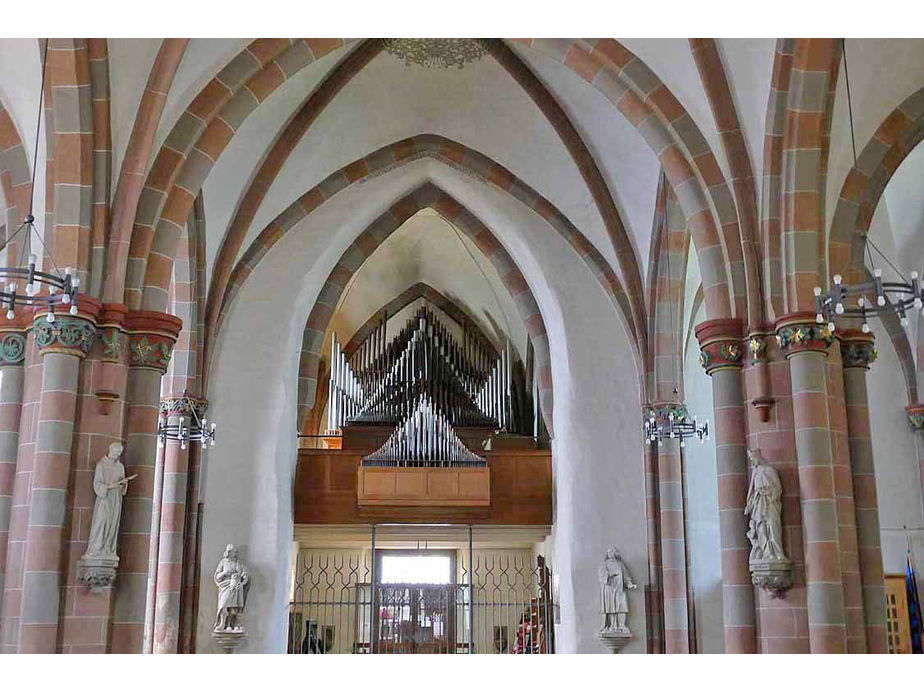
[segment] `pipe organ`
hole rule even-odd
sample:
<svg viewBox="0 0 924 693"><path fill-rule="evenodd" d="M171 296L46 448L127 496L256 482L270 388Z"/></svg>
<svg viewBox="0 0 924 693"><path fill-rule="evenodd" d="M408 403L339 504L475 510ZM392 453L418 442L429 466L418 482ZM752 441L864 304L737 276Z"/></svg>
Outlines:
<svg viewBox="0 0 924 693"><path fill-rule="evenodd" d="M428 306L422 306L389 342L386 338L386 316L348 357L333 335L331 349L331 365L328 429L333 431L348 426L393 426L394 430L381 448L363 458L362 466L409 466L428 467L485 465L485 460L469 450L456 432L457 427L487 428L505 432L515 430L512 361L509 340L500 353L464 327L461 340L457 339Z"/></svg>

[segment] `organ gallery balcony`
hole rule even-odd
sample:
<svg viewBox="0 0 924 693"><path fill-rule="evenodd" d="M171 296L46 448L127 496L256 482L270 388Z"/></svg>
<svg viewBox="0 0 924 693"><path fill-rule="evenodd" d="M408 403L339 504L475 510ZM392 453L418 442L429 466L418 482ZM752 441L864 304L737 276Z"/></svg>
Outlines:
<svg viewBox="0 0 924 693"><path fill-rule="evenodd" d="M353 446L342 449L300 449L294 485L295 519L296 524L347 524L375 522L460 522L503 525L550 525L552 520L552 475L550 450L537 450L529 437L506 441L502 449L478 451L487 462L482 466L464 467L419 467L363 466L361 462L374 446L357 446L356 436L344 436L344 443L350 440Z"/></svg>

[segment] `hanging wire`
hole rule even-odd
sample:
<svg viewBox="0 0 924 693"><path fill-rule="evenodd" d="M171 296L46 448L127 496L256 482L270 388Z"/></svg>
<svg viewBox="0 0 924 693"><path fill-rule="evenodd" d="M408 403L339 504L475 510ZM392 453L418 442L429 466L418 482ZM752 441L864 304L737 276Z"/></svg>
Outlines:
<svg viewBox="0 0 924 693"><path fill-rule="evenodd" d="M846 38L841 38L843 58L849 120L851 141L854 165L854 169L859 172L855 135L854 121L852 109L852 101L849 77L849 71L846 48ZM887 264L904 282L908 283L908 279L904 275L875 244L869 237L869 232L862 234L867 256L871 266L875 266L870 248L876 251L878 255L882 257Z"/></svg>

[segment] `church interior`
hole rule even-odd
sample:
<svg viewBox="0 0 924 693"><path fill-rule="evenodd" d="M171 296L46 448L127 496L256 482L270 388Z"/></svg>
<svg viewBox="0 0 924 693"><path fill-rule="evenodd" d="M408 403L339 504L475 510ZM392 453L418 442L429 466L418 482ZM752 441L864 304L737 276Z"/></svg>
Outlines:
<svg viewBox="0 0 924 693"><path fill-rule="evenodd" d="M917 653L921 651L924 545L924 39L836 38L690 39L0 38L0 592L0 653L143 654L706 654Z"/></svg>

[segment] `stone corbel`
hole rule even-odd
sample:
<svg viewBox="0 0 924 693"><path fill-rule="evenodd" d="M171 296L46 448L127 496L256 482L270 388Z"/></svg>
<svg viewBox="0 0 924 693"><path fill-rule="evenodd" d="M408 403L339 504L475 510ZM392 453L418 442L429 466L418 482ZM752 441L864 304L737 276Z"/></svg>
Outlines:
<svg viewBox="0 0 924 693"><path fill-rule="evenodd" d="M781 597L793 585L792 564L787 558L778 560L749 561L749 568L752 579L752 584L770 593L772 597L777 598Z"/></svg>
<svg viewBox="0 0 924 693"><path fill-rule="evenodd" d="M94 393L99 403L100 414L107 415L111 412L113 403L120 399L125 386L124 377L124 348L125 336L123 332L123 326L128 310L124 304L105 304L101 310L97 332L98 339L101 349L101 361L94 387Z"/></svg>

